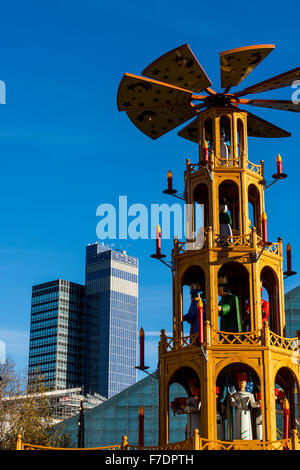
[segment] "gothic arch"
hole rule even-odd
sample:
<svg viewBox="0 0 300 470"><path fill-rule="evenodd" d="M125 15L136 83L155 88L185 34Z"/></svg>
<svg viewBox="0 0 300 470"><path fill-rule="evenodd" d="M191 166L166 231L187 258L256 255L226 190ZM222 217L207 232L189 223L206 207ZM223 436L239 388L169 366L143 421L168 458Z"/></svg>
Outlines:
<svg viewBox="0 0 300 470"><path fill-rule="evenodd" d="M241 227L240 212L239 187L237 183L232 180L226 179L220 183L219 188L219 206L225 202L229 210L232 220L232 227L233 235L237 235L240 234Z"/></svg>
<svg viewBox="0 0 300 470"><path fill-rule="evenodd" d="M227 277L229 286L230 292L238 297L242 326L242 330L246 332L246 328L247 324L251 332L251 320L246 314L247 309L247 305L249 305L249 312L250 310L250 294L249 271L247 267L243 264L239 262L235 261L229 261L221 266L218 272L218 276Z"/></svg>
<svg viewBox="0 0 300 470"><path fill-rule="evenodd" d="M250 219L252 223L252 226L256 227L257 234L261 237L261 208L260 193L256 185L252 183L248 185L248 207L249 219ZM250 216L249 209L252 208L252 215L251 220Z"/></svg>
<svg viewBox="0 0 300 470"><path fill-rule="evenodd" d="M260 275L260 279L262 283L263 288L265 288L268 294L269 298L269 305L270 309L269 320L270 328L275 334L280 334L281 328L280 312L279 293L279 284L278 277L274 270L269 266L264 266L261 270Z"/></svg>

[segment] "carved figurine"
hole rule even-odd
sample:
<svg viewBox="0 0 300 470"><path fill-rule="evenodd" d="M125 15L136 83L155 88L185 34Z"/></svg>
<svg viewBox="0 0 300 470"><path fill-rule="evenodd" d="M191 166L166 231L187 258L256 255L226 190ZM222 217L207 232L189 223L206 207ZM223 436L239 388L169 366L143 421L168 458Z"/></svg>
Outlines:
<svg viewBox="0 0 300 470"><path fill-rule="evenodd" d="M196 381L193 377L189 379L190 396L186 400L186 404L182 406L183 412L187 414L187 439L192 438L194 429L198 429L200 434L201 428L201 416L200 409L201 411L200 390L196 386Z"/></svg>
<svg viewBox="0 0 300 470"><path fill-rule="evenodd" d="M228 158L229 159L231 158L231 154L230 143L228 138L226 135L224 130L222 129L221 128L220 139L220 150L221 166L229 166Z"/></svg>
<svg viewBox="0 0 300 470"><path fill-rule="evenodd" d="M239 305L239 301L236 295L231 294L229 290L229 286L228 281L226 276L219 276L218 281L218 294L221 298L218 308L219 315L221 316L221 321L220 330L228 332L242 332L241 323L241 319Z"/></svg>
<svg viewBox="0 0 300 470"><path fill-rule="evenodd" d="M252 393L246 391L247 379L247 372L241 372L237 374L237 379L238 391L230 395L230 402L232 407L236 407L235 420L235 439L248 440L253 439L251 419L251 412L249 406L250 404L252 408L258 408L262 405L260 401L256 401Z"/></svg>
<svg viewBox="0 0 300 470"><path fill-rule="evenodd" d="M220 203L220 207L219 218L220 228L221 242L224 242L233 243L232 234L233 236L232 229L232 219L225 200L221 200Z"/></svg>
<svg viewBox="0 0 300 470"><path fill-rule="evenodd" d="M200 284L192 284L190 287L191 303L187 314L183 315L183 320L188 322L191 326L190 331L190 335L194 334L199 332L198 324L198 317L197 313L199 305L199 302L202 302L203 312L203 325L206 319L206 300L201 297L201 293Z"/></svg>

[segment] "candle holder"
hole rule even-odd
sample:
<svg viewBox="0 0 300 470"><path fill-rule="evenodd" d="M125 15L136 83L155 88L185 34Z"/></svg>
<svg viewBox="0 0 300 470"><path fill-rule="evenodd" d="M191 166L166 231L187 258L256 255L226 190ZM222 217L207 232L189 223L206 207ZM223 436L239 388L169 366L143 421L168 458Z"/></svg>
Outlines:
<svg viewBox="0 0 300 470"><path fill-rule="evenodd" d="M272 177L273 179L278 180L284 179L287 178L288 175L284 173L275 173L277 174L273 174Z"/></svg>
<svg viewBox="0 0 300 470"><path fill-rule="evenodd" d="M274 243L267 241L262 240L258 242L258 245L265 247L266 247L270 246Z"/></svg>
<svg viewBox="0 0 300 470"><path fill-rule="evenodd" d="M211 167L213 165L213 161L209 159L210 160L201 160L198 162L199 166L206 166Z"/></svg>
<svg viewBox="0 0 300 470"><path fill-rule="evenodd" d="M156 254L152 254L151 257L151 258L160 259L158 260L165 258L166 256L166 255L159 253L154 253Z"/></svg>
<svg viewBox="0 0 300 470"><path fill-rule="evenodd" d="M149 370L149 366L144 366L138 365L140 366L135 366L135 368L139 370L145 372L148 368Z"/></svg>
<svg viewBox="0 0 300 470"><path fill-rule="evenodd" d="M294 271L286 271L284 272L283 273L285 277L286 275L286 278L296 274L298 273Z"/></svg>
<svg viewBox="0 0 300 470"><path fill-rule="evenodd" d="M177 190L172 188L173 189L167 189L162 192L169 195L173 195L177 193L178 192Z"/></svg>

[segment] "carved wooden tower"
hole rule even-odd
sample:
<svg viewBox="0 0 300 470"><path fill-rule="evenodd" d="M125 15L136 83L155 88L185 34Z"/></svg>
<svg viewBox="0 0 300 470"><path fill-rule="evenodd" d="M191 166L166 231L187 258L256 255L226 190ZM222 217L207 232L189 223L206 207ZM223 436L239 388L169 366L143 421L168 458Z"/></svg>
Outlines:
<svg viewBox="0 0 300 470"><path fill-rule="evenodd" d="M169 389L174 382L181 384L189 395L189 381L196 383L201 404L199 433L210 449L226 447L226 442L235 440L237 448L256 448L262 441L270 444L277 439L276 409L279 403L278 394L290 407L290 419L284 437L295 435L300 373L297 338L285 338L285 324L283 270L283 245L280 237L275 243L267 239L264 193L266 186L263 160L258 164L249 162L247 142L248 136L263 137L287 137L289 133L258 117L239 108L240 104L246 104L298 111L292 103L272 100L242 100L241 96L289 85L300 73L299 68L247 88L243 92L229 93L231 87L239 84L267 55L275 47L270 45L247 47L221 53L221 81L225 91L217 95L210 87L210 81L186 44L166 54L147 67L143 73L147 78L126 74L121 82L118 95L118 108L125 111L137 127L152 138L156 138L194 116L194 120L180 131L178 135L199 144L199 162L186 161L184 200L195 208L200 203L204 209L204 229L202 243L195 239L184 241L175 240L172 253L173 293L173 337L167 337L163 329L159 346L160 377L159 382L159 445L164 448L169 442L168 426L170 410ZM237 390L237 376L240 372L246 374L248 388L260 405L259 411L251 412L252 435L244 440L239 434L230 401L230 390ZM199 320L197 330L185 337L183 329L183 301L185 286L199 286L205 307L204 336ZM220 330L220 289L225 283L235 303L241 326L227 331ZM220 418L219 407L223 407L224 432L221 438L217 423ZM279 165L274 179L278 180L286 176ZM197 234L196 220L193 216L190 228ZM268 316L264 316L263 296L268 306ZM206 95L195 94L190 90L204 91ZM222 212L228 217L225 230ZM285 275L292 274L291 267Z"/></svg>

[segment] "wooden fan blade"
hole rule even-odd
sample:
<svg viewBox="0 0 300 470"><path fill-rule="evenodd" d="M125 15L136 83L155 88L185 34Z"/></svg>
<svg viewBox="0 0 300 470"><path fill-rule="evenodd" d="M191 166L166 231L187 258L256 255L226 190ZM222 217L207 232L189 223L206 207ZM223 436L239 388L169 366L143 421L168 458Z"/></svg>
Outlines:
<svg viewBox="0 0 300 470"><path fill-rule="evenodd" d="M192 118L197 114L193 107L183 104L184 105L170 106L160 106L148 108L144 108L139 110L131 110L127 111L127 115L138 129L154 140L163 135Z"/></svg>
<svg viewBox="0 0 300 470"><path fill-rule="evenodd" d="M289 111L296 112L300 112L300 104L295 104L291 101L285 100L271 100L261 99L245 100L246 99L242 100L243 104L247 104L249 105L272 109Z"/></svg>
<svg viewBox="0 0 300 470"><path fill-rule="evenodd" d="M197 143L199 142L198 135L198 124L197 119L195 119L192 121L186 126L178 132L178 135L190 141Z"/></svg>
<svg viewBox="0 0 300 470"><path fill-rule="evenodd" d="M258 83L247 88L242 91L233 94L234 98L235 97L243 96L248 94L259 93L281 88L291 86L293 82L300 79L300 66L294 69L273 77L264 81Z"/></svg>
<svg viewBox="0 0 300 470"><path fill-rule="evenodd" d="M252 114L253 113L248 112L247 117L247 124L248 136L253 137L275 138L284 137L288 137L292 135L290 133L280 128L269 122L264 120L256 115Z"/></svg>
<svg viewBox="0 0 300 470"><path fill-rule="evenodd" d="M225 51L220 53L221 82L221 86L225 88L237 85L257 67L260 63L275 47L274 45L258 45L254 46L249 46Z"/></svg>
<svg viewBox="0 0 300 470"><path fill-rule="evenodd" d="M186 88L199 92L211 86L211 81L207 76L200 64L187 44L186 44L172 50L158 58L142 71L142 75L184 88Z"/></svg>
<svg viewBox="0 0 300 470"><path fill-rule="evenodd" d="M186 104L187 105L191 102L192 96L192 92L184 89L135 75L126 73L122 79L118 90L117 101L118 109L119 111L138 110L142 110L145 108L160 106L170 106Z"/></svg>

